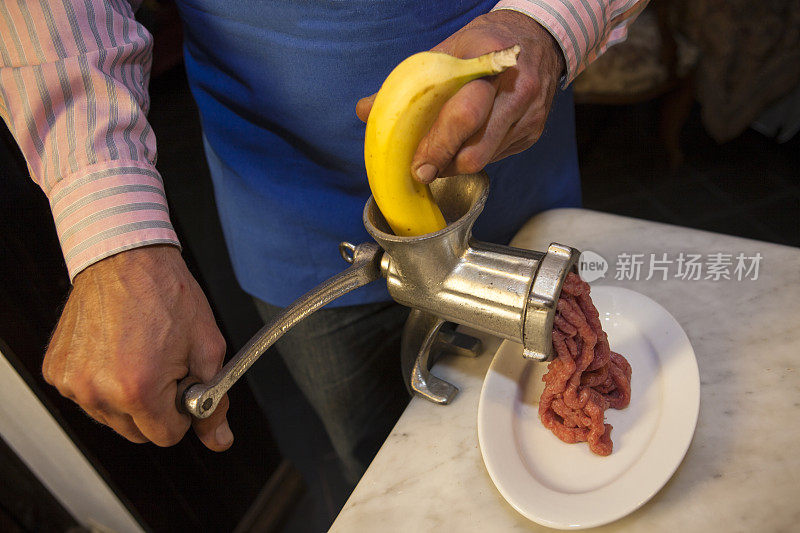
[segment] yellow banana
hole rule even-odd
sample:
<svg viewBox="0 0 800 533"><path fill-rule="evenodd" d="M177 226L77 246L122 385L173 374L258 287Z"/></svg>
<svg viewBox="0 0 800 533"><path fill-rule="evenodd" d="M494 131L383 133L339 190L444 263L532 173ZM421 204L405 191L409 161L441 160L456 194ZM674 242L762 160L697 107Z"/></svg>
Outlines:
<svg viewBox="0 0 800 533"><path fill-rule="evenodd" d="M372 194L379 208L395 234L402 236L415 236L437 231L445 227L446 223L427 186L418 182L412 177L411 168L412 159L420 141L428 131L445 102L469 81L485 76L497 74L514 65L520 50L519 45L472 59L460 59L440 52L422 52L405 59L387 77L377 95L367 121L365 139L365 165Z"/></svg>

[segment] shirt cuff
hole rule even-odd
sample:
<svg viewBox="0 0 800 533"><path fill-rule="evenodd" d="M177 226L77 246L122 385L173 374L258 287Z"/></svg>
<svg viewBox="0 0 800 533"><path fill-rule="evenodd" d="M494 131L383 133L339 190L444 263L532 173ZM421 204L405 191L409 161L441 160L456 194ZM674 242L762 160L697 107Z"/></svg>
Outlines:
<svg viewBox="0 0 800 533"><path fill-rule="evenodd" d="M170 220L162 179L156 169L148 163L116 160L99 163L83 169L80 173L61 180L48 194L51 208L60 242L71 280L82 270L100 260L128 249L154 244L168 244L181 247Z"/></svg>
<svg viewBox="0 0 800 533"><path fill-rule="evenodd" d="M573 30L566 23L565 17L553 7L542 3L537 3L530 0L502 0L493 7L492 11L503 9L516 11L524 14L534 19L552 35L560 47L564 57L567 72L562 79L562 87L566 87L577 75L579 71L581 51L575 38Z"/></svg>

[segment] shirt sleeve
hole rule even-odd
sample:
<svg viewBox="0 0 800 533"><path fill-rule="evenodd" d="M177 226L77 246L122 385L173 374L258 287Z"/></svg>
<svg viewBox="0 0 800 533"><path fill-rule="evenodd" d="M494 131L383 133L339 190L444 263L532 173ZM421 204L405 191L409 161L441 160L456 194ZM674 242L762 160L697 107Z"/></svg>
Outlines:
<svg viewBox="0 0 800 533"><path fill-rule="evenodd" d="M162 179L155 168L156 154L155 136L145 116L149 106L148 85L152 54L152 36L132 16L139 2L87 0L0 1L0 113L22 150L31 176L47 194L71 280L84 268L104 258L131 248L158 243L180 245L170 221Z"/></svg>
<svg viewBox="0 0 800 533"><path fill-rule="evenodd" d="M646 6L649 0L500 0L492 10L505 9L517 11L532 17L550 32L559 44L564 55L567 71L564 85L568 84L595 59L604 53L609 47L626 39L629 26Z"/></svg>

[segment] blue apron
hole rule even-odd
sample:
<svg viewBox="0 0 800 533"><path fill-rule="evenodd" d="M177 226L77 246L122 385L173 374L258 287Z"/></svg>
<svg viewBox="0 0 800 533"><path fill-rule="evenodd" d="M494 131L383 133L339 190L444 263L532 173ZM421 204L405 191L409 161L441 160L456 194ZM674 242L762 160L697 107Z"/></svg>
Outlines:
<svg viewBox="0 0 800 533"><path fill-rule="evenodd" d="M201 114L208 160L225 237L239 284L249 293L274 305L285 306L320 282L347 267L337 251L339 241L362 242L369 238L361 223L361 213L369 193L363 159L364 126L354 114L357 99L374 93L394 66L413 53L431 48L474 18L489 11L497 0L247 0L178 0L185 29L185 56L188 79ZM578 206L580 198L572 96L570 91L558 93L544 135L532 149L487 167L492 182L489 200L475 230L476 238L505 244L529 217L548 208ZM389 299L385 284L374 283L340 299L331 305L352 305Z"/></svg>

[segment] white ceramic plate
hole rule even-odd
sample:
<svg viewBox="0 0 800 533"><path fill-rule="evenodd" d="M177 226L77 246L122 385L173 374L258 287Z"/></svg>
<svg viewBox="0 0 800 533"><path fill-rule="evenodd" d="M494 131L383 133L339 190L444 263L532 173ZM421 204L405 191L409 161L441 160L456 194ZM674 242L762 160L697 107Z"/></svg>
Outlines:
<svg viewBox="0 0 800 533"><path fill-rule="evenodd" d="M500 347L489 369L482 389L478 412L478 431L481 450L486 467L499 492L522 515L542 525L562 529L578 529L602 525L627 515L648 501L669 479L682 461L694 434L699 408L699 373L693 349L683 329L665 309L644 295L621 287L592 287L592 296L613 350L626 356L632 367L632 397L629 407L623 410L606 410L606 421L612 425L613 453L607 457L594 456L585 443L565 444L543 427L538 417L538 402L543 386L541 379L548 365L523 360L521 345L506 340Z"/></svg>

